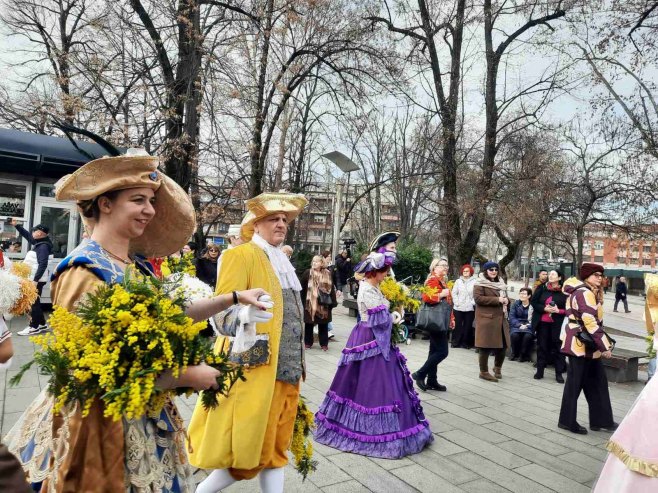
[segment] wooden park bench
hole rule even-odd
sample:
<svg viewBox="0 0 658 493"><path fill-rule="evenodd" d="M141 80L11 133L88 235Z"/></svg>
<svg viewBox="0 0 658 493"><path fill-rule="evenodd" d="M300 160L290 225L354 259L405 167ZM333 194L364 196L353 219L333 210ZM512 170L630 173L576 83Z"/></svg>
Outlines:
<svg viewBox="0 0 658 493"><path fill-rule="evenodd" d="M610 359L601 359L605 369L608 380L615 383L638 381L638 369L639 359L647 356L647 353L621 349L614 349Z"/></svg>

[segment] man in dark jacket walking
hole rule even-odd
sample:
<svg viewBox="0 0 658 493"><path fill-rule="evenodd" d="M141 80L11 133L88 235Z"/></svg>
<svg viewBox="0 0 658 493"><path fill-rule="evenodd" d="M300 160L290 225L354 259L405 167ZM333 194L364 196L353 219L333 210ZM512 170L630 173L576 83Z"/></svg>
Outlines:
<svg viewBox="0 0 658 493"><path fill-rule="evenodd" d="M46 225L40 224L33 227L31 233L21 226L14 217L10 224L15 227L18 233L29 242L31 246L31 250L26 257L26 263L31 264L33 261L36 265L36 272L33 268L33 281L36 285L39 296L33 305L31 311L31 318L29 326L17 333L18 335L29 336L35 335L48 330L40 299L43 288L47 281L47 275L48 261L53 249L53 245L49 237L49 229ZM37 257L31 262L28 261L28 257Z"/></svg>
<svg viewBox="0 0 658 493"><path fill-rule="evenodd" d="M628 309L627 292L627 287L626 280L624 276L620 276L616 285L615 291L615 295L614 312L618 312L617 308L620 301L622 301L625 309L625 313L630 313L630 310Z"/></svg>
<svg viewBox="0 0 658 493"><path fill-rule="evenodd" d="M349 258L347 250L342 250L340 254L335 259L335 271L337 289L343 292L344 297L346 296L347 292L346 288L348 279L353 275L353 268L351 258Z"/></svg>

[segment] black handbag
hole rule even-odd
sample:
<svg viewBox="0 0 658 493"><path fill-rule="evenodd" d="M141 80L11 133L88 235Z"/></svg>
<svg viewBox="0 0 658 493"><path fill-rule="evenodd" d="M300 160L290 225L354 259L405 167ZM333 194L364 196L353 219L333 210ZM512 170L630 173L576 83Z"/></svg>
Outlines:
<svg viewBox="0 0 658 493"><path fill-rule="evenodd" d="M449 331L450 321L450 314L452 309L449 303L442 301L434 304L423 303L416 317L416 326L418 329L426 331L430 333L437 333Z"/></svg>
<svg viewBox="0 0 658 493"><path fill-rule="evenodd" d="M324 306L332 306L333 302L332 298L330 294L330 293L323 292L322 290L318 290L318 304Z"/></svg>

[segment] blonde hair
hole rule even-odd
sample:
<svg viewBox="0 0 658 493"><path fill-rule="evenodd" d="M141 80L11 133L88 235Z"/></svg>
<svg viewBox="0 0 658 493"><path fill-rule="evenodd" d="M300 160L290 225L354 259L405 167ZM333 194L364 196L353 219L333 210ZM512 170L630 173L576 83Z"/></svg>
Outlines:
<svg viewBox="0 0 658 493"><path fill-rule="evenodd" d="M320 263L322 268L326 268L326 262L323 256L319 255L314 255L316 256L313 256L311 264L312 262L319 261Z"/></svg>
<svg viewBox="0 0 658 493"><path fill-rule="evenodd" d="M446 258L442 257L440 258L434 258L431 263L430 265L429 272L431 274L433 274L434 270L441 261L448 263L448 261Z"/></svg>

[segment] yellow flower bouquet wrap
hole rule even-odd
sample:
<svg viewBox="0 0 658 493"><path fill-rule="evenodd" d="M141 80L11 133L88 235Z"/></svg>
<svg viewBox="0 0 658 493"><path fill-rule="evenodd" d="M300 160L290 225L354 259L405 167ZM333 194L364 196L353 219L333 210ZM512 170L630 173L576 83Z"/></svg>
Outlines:
<svg viewBox="0 0 658 493"><path fill-rule="evenodd" d="M210 342L198 334L206 325L205 321L197 323L185 315L186 297L178 284L127 273L122 283L102 286L94 293L87 296L74 314L61 307L56 307L49 320L53 332L31 338L40 349L11 383L16 383L24 372L35 362L43 372L51 377L48 389L55 399L54 412L58 412L66 403L79 402L83 410L83 416L87 414L95 398L99 398L104 406L104 416L117 420L124 416L130 419L149 414L157 414L162 408L168 395L187 392L191 389L162 390L157 387L157 379L164 371L170 371L174 377L180 376L188 366L205 362L221 371L217 391L207 391L202 394L203 403L209 408L217 405L218 394L226 394L237 380L243 378L240 366L228 362L224 354L214 354Z"/></svg>

